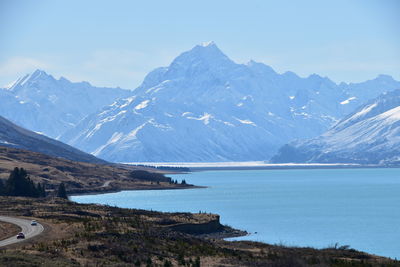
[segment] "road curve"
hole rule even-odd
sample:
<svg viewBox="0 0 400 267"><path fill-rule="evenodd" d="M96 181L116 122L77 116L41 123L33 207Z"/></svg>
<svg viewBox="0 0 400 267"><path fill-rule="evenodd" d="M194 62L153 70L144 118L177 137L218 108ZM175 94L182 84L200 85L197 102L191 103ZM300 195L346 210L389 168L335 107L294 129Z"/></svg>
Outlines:
<svg viewBox="0 0 400 267"><path fill-rule="evenodd" d="M31 220L16 218L14 217L0 216L0 221L11 223L16 225L20 227L22 232L25 234L25 239L18 239L14 236L4 240L0 240L0 247L6 246L12 244L34 237L40 234L44 231L44 227L39 223L38 222L36 226L31 226Z"/></svg>

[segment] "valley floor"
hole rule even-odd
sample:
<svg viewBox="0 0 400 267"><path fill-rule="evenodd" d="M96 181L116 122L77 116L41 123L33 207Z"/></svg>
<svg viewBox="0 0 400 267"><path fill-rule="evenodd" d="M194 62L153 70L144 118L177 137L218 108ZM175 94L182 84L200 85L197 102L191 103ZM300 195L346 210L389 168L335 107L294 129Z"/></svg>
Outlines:
<svg viewBox="0 0 400 267"><path fill-rule="evenodd" d="M371 167L375 168L380 167L386 167L384 166L370 165L366 165L347 163L267 163L263 161L246 161L244 162L139 162L125 163L126 165L137 166L150 166L158 168L188 168L192 171L225 170L241 170L274 169L319 169L342 168L364 168Z"/></svg>

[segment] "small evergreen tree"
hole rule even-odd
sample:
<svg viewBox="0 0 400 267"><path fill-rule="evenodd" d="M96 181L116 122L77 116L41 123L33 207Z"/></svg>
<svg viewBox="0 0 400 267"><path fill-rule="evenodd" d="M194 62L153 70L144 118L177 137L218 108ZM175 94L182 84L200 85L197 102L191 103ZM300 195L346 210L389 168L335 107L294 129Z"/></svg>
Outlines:
<svg viewBox="0 0 400 267"><path fill-rule="evenodd" d="M40 197L46 197L45 186L39 183L38 182L37 189L39 198Z"/></svg>
<svg viewBox="0 0 400 267"><path fill-rule="evenodd" d="M64 183L61 183L58 188L57 195L57 197L61 198L68 199L67 193L65 187Z"/></svg>
<svg viewBox="0 0 400 267"><path fill-rule="evenodd" d="M0 196L5 194L5 187L2 179L0 179Z"/></svg>
<svg viewBox="0 0 400 267"><path fill-rule="evenodd" d="M47 196L46 191L46 189L45 184L42 184L42 197L46 197Z"/></svg>

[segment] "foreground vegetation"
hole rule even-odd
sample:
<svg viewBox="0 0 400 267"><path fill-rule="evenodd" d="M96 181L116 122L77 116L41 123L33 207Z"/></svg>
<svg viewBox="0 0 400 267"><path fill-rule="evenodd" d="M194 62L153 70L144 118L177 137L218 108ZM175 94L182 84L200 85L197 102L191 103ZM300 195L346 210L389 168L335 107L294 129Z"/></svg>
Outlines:
<svg viewBox="0 0 400 267"><path fill-rule="evenodd" d="M0 240L3 239L5 239L9 237L14 236L20 231L20 228L17 226L16 225L4 222L0 222Z"/></svg>
<svg viewBox="0 0 400 267"><path fill-rule="evenodd" d="M292 248L281 246L276 246L253 242L229 242L215 238L219 232L232 232L232 229L219 225L219 215L208 214L172 213L164 213L140 210L124 209L108 206L79 204L60 199L40 199L5 197L0 197L1 215L22 216L38 219L46 228L45 233L36 239L29 240L0 251L0 266L400 266L400 262L359 252L345 247L318 250L310 248Z"/></svg>

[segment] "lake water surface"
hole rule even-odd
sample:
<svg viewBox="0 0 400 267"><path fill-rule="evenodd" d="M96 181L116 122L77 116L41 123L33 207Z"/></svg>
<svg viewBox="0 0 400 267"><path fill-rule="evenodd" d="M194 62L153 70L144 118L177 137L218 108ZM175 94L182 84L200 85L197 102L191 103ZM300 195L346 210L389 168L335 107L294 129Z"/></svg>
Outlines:
<svg viewBox="0 0 400 267"><path fill-rule="evenodd" d="M83 203L99 203L122 207L169 211L210 212L220 214L222 223L250 232L251 235L236 239L255 240L273 244L278 243L286 245L307 246L321 248L333 245L349 245L353 248L375 254L400 259L400 169L331 169L218 171L197 172L185 175L173 175L173 179L183 179L192 184L209 186L203 189L127 191L98 195L74 196L71 200Z"/></svg>

